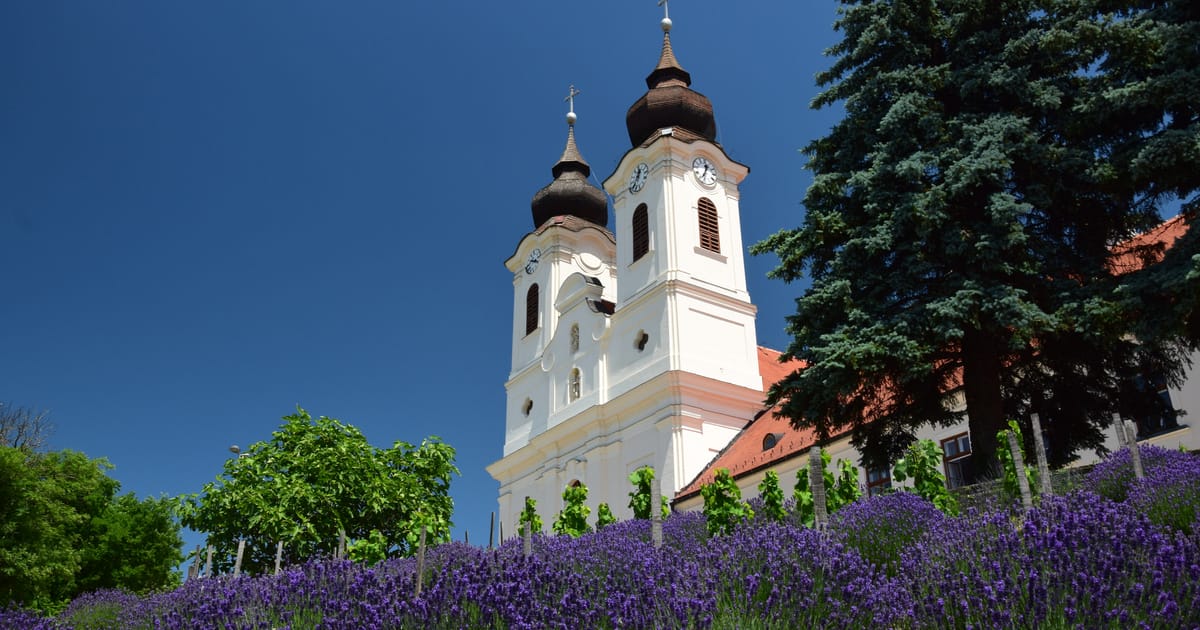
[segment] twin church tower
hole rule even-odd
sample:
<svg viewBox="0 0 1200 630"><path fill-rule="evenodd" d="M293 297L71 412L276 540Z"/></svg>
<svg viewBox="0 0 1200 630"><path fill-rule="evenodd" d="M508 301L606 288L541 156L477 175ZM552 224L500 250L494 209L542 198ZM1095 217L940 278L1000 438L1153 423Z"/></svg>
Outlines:
<svg viewBox="0 0 1200 630"><path fill-rule="evenodd" d="M731 158L718 143L711 101L690 88L691 78L674 57L670 40L671 20L663 18L662 56L646 80L648 90L626 112L630 147L600 189L589 183L590 168L576 146L572 105L565 150L552 170L554 180L534 195L532 202L533 231L524 236L506 262L513 284L512 364L507 383L503 458L487 468L499 482L501 522L513 527L527 496L537 500L539 513L548 518L560 509L563 487L580 482L588 487L590 507L606 501L619 518L628 518L629 473L645 465L655 468L663 496L669 498L695 478L761 408L764 396L755 328L756 311L747 290L739 205L739 186L749 169ZM614 233L608 229L608 196L612 199Z"/></svg>

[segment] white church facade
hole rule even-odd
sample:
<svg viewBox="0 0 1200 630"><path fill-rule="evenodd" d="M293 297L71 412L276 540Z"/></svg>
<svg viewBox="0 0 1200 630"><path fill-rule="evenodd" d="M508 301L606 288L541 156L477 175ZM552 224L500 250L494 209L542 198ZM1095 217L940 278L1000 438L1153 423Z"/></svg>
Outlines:
<svg viewBox="0 0 1200 630"><path fill-rule="evenodd" d="M690 75L679 65L670 44L670 19L663 19L663 53L647 81L648 91L630 107L626 117L631 146L599 189L588 181L591 169L576 147L573 106L569 114L566 148L552 170L554 180L532 198L533 230L522 238L505 264L513 280L512 366L507 380L503 457L486 469L498 481L501 524L515 525L526 496L537 500L538 511L548 522L560 508L563 488L578 481L589 488L589 506L607 503L618 518L628 518L629 474L643 466L654 467L662 493L680 510L700 507L699 489L719 466L730 469L746 497L757 495L756 487L766 469L776 469L788 494L813 438L763 407L767 388L798 366L778 363L779 352L757 346L756 311L747 289L740 221L740 185L750 169L729 156L717 141L712 105L706 97L690 89ZM956 459L970 455L970 440L963 428L929 428L919 436L942 444L951 476ZM825 444L835 460L861 461L846 436ZM1197 434L1184 427L1160 441L1200 449ZM887 471L860 471L864 487L880 487L891 479ZM1171 391L1180 406L1200 409L1200 394ZM615 233L607 229L610 197Z"/></svg>

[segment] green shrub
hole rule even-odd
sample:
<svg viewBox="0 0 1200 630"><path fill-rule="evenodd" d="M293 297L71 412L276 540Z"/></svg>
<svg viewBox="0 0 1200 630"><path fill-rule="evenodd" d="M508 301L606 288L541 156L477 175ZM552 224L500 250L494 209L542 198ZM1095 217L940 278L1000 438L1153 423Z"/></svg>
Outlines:
<svg viewBox="0 0 1200 630"><path fill-rule="evenodd" d="M897 461L893 468L893 477L898 483L911 479L914 485L913 489L916 494L927 500L944 513L952 516L957 515L959 510L957 501L949 492L945 484L945 477L941 470L942 452L939 446L931 440L920 440L910 445L904 457Z"/></svg>

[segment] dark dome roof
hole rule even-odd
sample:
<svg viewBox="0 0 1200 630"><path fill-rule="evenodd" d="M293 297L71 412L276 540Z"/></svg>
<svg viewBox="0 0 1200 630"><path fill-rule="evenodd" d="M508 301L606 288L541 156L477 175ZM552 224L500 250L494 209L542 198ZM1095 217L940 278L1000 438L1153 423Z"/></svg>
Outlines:
<svg viewBox="0 0 1200 630"><path fill-rule="evenodd" d="M580 154L575 145L573 124L569 128L566 147L562 156L552 169L554 180L534 195L531 204L533 222L535 230L552 217L562 215L572 215L603 227L608 223L607 198L604 192L588 181L590 167Z"/></svg>
<svg viewBox="0 0 1200 630"><path fill-rule="evenodd" d="M664 27L664 37L662 51L658 65L646 79L649 90L630 107L626 115L627 130L632 145L636 147L644 142L659 129L666 127L680 127L694 132L710 141L716 142L716 128L712 105L708 98L690 88L690 75L678 64L671 47L668 27Z"/></svg>

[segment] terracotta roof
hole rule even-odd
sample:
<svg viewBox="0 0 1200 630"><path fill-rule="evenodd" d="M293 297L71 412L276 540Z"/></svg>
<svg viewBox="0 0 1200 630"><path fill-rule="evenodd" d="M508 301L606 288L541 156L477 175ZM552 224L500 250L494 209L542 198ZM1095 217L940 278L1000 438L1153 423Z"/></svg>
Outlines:
<svg viewBox="0 0 1200 630"><path fill-rule="evenodd" d="M1119 275L1140 270L1147 265L1161 261L1165 251L1173 246L1175 242L1187 232L1189 225L1181 213L1144 233L1138 235L1112 248L1112 257L1109 261L1110 270ZM1151 246L1162 245L1157 249L1151 249Z"/></svg>
<svg viewBox="0 0 1200 630"><path fill-rule="evenodd" d="M799 430L793 429L787 419L776 415L772 407L761 411L705 468L695 479L676 494L676 500L698 493L703 485L711 482L717 468L727 468L734 477L788 458L806 450L815 443L815 434L811 429ZM779 362L780 352L759 346L758 351L759 370L763 378L764 394L777 382L805 364L795 359L784 363ZM771 448L764 449L764 439L773 434L775 443Z"/></svg>

